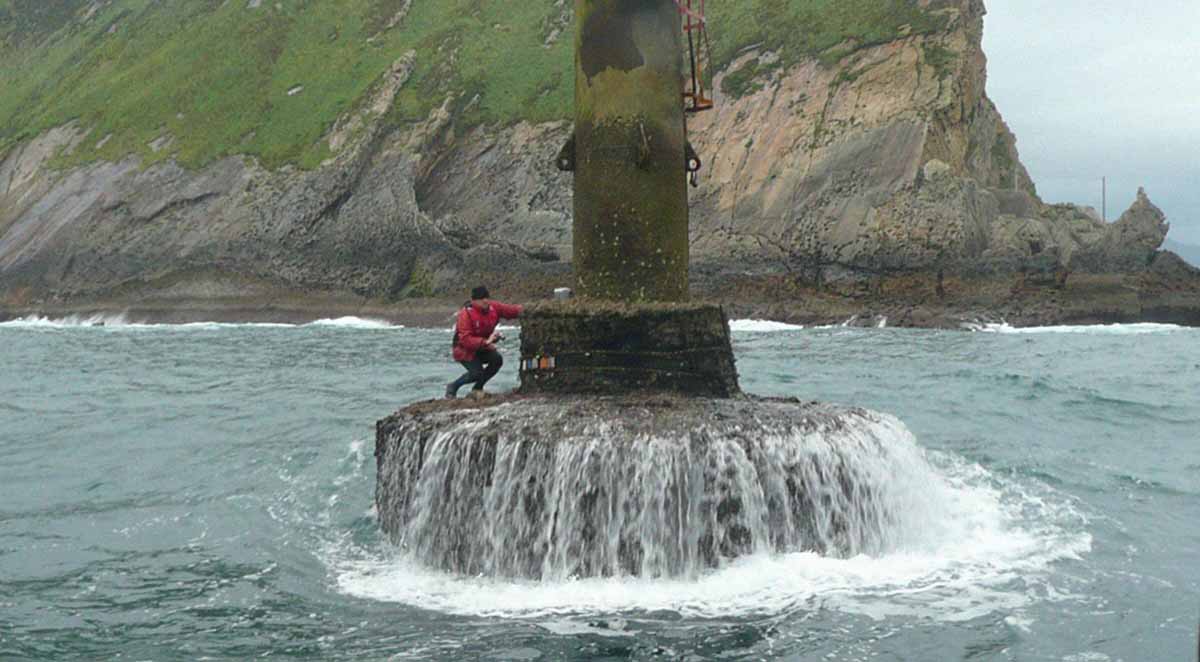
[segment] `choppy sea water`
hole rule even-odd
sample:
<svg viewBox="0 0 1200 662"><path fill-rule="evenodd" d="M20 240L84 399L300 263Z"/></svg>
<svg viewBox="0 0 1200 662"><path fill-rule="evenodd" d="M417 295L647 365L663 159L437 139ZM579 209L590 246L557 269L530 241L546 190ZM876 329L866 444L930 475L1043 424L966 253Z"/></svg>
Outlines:
<svg viewBox="0 0 1200 662"><path fill-rule="evenodd" d="M826 559L806 552L745 558L695 580L588 579L543 584L451 576L414 566L382 540L372 510L374 485L373 422L404 404L436 395L456 371L447 359L448 333L346 319L304 326L236 325L141 326L114 319L0 323L0 659L496 659L1066 660L1195 660L1200 603L1200 331L1152 325L1021 330L996 325L972 332L797 327L747 321L733 324L744 390L859 405L895 414L913 434L896 437L923 466L896 476L934 494L922 530L904 536L912 543L877 557ZM515 386L513 360L494 385Z"/></svg>

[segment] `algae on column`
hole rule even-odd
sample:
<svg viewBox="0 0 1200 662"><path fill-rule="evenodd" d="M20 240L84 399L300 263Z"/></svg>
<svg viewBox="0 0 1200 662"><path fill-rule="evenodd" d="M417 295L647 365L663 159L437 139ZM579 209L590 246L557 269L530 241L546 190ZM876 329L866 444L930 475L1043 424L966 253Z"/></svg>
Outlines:
<svg viewBox="0 0 1200 662"><path fill-rule="evenodd" d="M686 300L688 289L688 204L684 169L686 140L682 94L683 71L679 13L672 0L577 0L574 237L574 260L578 293L585 298L630 302Z"/></svg>

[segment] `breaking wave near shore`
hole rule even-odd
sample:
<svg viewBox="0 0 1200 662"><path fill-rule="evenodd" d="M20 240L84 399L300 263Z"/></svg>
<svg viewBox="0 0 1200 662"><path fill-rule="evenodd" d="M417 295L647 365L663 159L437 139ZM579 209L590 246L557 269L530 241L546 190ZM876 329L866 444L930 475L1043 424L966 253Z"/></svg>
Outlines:
<svg viewBox="0 0 1200 662"><path fill-rule="evenodd" d="M1033 327L1015 327L1006 323L966 324L968 330L979 332L1003 334L1093 334L1134 335L1168 333L1188 330L1190 328L1172 324L1147 323L1076 325L1064 325Z"/></svg>
<svg viewBox="0 0 1200 662"><path fill-rule="evenodd" d="M319 319L311 322L293 324L241 322L237 323L215 322L195 322L175 324L138 321L124 314L96 314L92 315L73 315L62 317L27 316L0 323L0 328L55 329L69 329L84 328L130 330L212 330L245 328L280 329L318 327L373 330L384 329L404 329L404 325L394 324L384 320L351 316Z"/></svg>
<svg viewBox="0 0 1200 662"><path fill-rule="evenodd" d="M0 322L0 328L19 329L85 329L178 331L183 330L252 329L337 328L341 329L380 330L413 328L381 319L368 317L348 316L293 323L259 322L224 322L206 321L182 323L149 322L121 313L102 313L104 314L55 316L29 315ZM1036 326L1032 327L1018 327L1005 322L972 322L961 325L963 330L984 333L1018 335L1047 334L1104 335L1132 335L1159 334L1193 330L1189 327L1171 324L1145 323ZM808 326L763 319L739 319L730 321L731 332L746 335L775 334L850 328L889 329L887 317L878 317L863 325L858 318L851 318L839 324ZM503 326L503 330L517 330L520 326ZM451 324L448 320L444 326L448 329Z"/></svg>

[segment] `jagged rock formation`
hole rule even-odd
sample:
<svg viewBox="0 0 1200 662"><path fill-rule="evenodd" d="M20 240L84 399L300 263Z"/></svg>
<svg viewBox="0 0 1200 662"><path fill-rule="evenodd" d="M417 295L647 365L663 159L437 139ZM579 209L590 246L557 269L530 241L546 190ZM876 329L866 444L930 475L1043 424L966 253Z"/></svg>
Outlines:
<svg viewBox="0 0 1200 662"><path fill-rule="evenodd" d="M1162 246L1169 230L1169 226L1162 211L1151 203L1144 190L1139 189L1136 201L1113 225L1105 227L1098 240L1086 244L1083 249L1067 260L1072 267L1093 272L1139 271L1152 265Z"/></svg>
<svg viewBox="0 0 1200 662"><path fill-rule="evenodd" d="M815 59L776 74L760 91L741 99L726 100L723 112L704 118L694 129L701 153L710 156L710 177L717 185L702 192L696 245L698 257L721 255L732 240L745 258L774 251L776 259L797 266L839 265L869 270L931 267L946 261L978 258L987 247L989 222L998 214L999 202L989 191L1007 187L1034 198L1034 186L1016 155L1015 141L984 91L986 61L981 49L983 5L976 1L941 3L934 11L946 18L945 29L858 51L830 67ZM777 55L750 52L734 64L734 68Z"/></svg>
<svg viewBox="0 0 1200 662"><path fill-rule="evenodd" d="M528 293L567 280L571 250L570 181L554 169L553 158L571 130L565 121L493 123L466 122L480 100L452 92L425 117L400 123L386 119L403 94L427 94L430 88L410 89L421 53L404 53L320 139L329 157L315 169L267 168L253 158L227 157L193 170L168 159L147 164L135 156L58 168L55 159L101 150L112 138L76 122L25 140L0 156L0 305L29 306L52 301L247 298L318 292L388 301L456 292L464 279L485 278ZM692 258L697 288L717 289L730 275L771 277L783 274L808 282L919 273L978 275L1031 273L1138 272L1154 261L1163 235L1163 217L1144 195L1117 225L1107 226L1081 207L1043 204L1016 151L1016 140L985 93L986 59L981 48L984 8L981 0L921 0L917 3L938 29L913 31L903 25L895 38L871 45L851 41L811 57L749 46L716 76L717 110L694 119L690 136L707 165L692 201ZM556 47L571 8L560 1L537 46ZM412 4L404 1L385 13L380 30L404 29ZM171 152L171 137L164 134L151 147Z"/></svg>
<svg viewBox="0 0 1200 662"><path fill-rule="evenodd" d="M709 185L697 194L694 251L695 259L789 270L808 276L942 271L972 274L1084 269L1099 272L1135 271L1147 267L1165 237L1164 218L1141 193L1131 212L1141 233L1108 227L1082 207L1043 204L1017 152L1016 139L985 92L986 58L982 50L984 5L978 0L926 4L946 19L945 30L859 51L830 68L815 59L775 75L759 91L741 99L724 99L722 112L702 117L692 130L699 150L710 157ZM777 55L750 51L734 64L733 70Z"/></svg>

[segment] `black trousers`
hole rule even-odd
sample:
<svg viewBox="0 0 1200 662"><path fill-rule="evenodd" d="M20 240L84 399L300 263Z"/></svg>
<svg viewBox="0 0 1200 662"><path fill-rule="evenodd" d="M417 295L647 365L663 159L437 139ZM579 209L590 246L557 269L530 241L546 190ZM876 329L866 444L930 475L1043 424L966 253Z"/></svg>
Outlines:
<svg viewBox="0 0 1200 662"><path fill-rule="evenodd" d="M503 358L498 351L480 350L472 361L459 361L466 368L467 372L452 383L452 387L456 390L469 383L474 383L473 390L482 390L486 384L500 371L503 365Z"/></svg>

